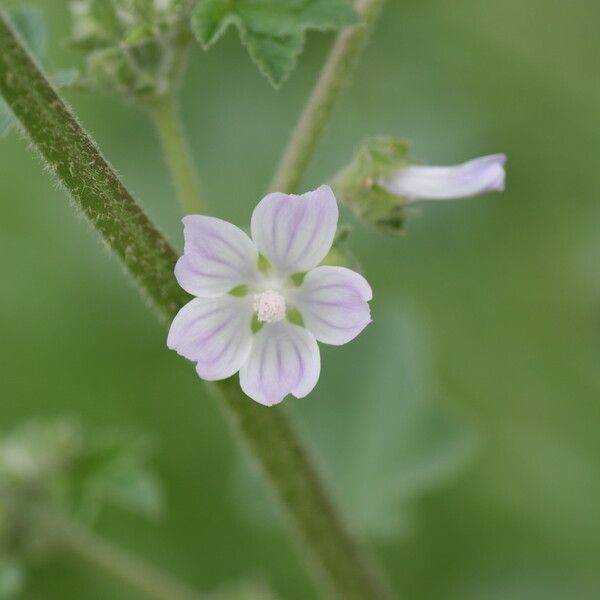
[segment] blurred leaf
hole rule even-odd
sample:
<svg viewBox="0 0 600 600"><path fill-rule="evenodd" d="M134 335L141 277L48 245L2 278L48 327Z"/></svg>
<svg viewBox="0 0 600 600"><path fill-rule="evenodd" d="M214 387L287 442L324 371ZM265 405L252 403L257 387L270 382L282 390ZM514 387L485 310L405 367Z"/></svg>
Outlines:
<svg viewBox="0 0 600 600"><path fill-rule="evenodd" d="M76 420L62 419L30 421L0 437L0 555L12 558L26 557L39 550L43 551L52 545L52 532L42 532L35 525L39 509L56 511L92 523L107 503L119 506L146 516L156 516L162 508L163 496L158 480L146 465L151 448L146 438L138 434L119 432L105 432L89 434Z"/></svg>
<svg viewBox="0 0 600 600"><path fill-rule="evenodd" d="M22 6L10 11L10 17L14 26L21 35L29 48L38 59L42 59L45 54L47 46L47 28L44 13L40 8L33 6Z"/></svg>
<svg viewBox="0 0 600 600"><path fill-rule="evenodd" d="M48 421L32 420L3 435L0 439L0 489L4 493L9 493L21 487L31 490L45 488L53 478L62 476L65 471L69 469L84 447L84 436L77 422L66 418Z"/></svg>
<svg viewBox="0 0 600 600"><path fill-rule="evenodd" d="M52 80L55 86L59 88L66 87L73 85L79 78L79 71L73 68L71 69L63 69L59 70L52 74Z"/></svg>
<svg viewBox="0 0 600 600"><path fill-rule="evenodd" d="M0 599L9 598L20 589L23 578L21 564L48 554L56 547L56 532L54 528L43 526L39 515L55 514L90 522L94 520L105 505L110 503L147 516L155 516L162 507L163 493L158 481L145 465L151 448L146 438L129 432L90 434L75 420L62 418L50 420L36 420L25 423L0 437Z"/></svg>
<svg viewBox="0 0 600 600"><path fill-rule="evenodd" d="M71 509L76 514L87 520L94 520L104 504L108 502L151 517L160 513L163 505L163 492L157 478L144 466L149 452L149 447L143 437L127 435L110 435L92 440L87 450L74 467L65 489Z"/></svg>
<svg viewBox="0 0 600 600"><path fill-rule="evenodd" d="M342 266L361 272L361 267L356 257L354 256L347 243L349 237L353 229L351 225L339 224L335 236L331 249L321 263L321 265ZM301 281L295 284L300 285Z"/></svg>
<svg viewBox="0 0 600 600"><path fill-rule="evenodd" d="M276 88L282 84L294 68L304 45L305 32L310 29L325 30L334 30L357 23L357 16L349 0L289 0L285 2L273 0L205 0L197 8L193 16L192 27L200 43L207 50L233 23L238 29L242 43L246 46L251 57L261 72Z"/></svg>
<svg viewBox="0 0 600 600"><path fill-rule="evenodd" d="M23 587L24 581L24 571L22 565L18 562L0 557L0 598L4 600L8 600L17 596Z"/></svg>
<svg viewBox="0 0 600 600"><path fill-rule="evenodd" d="M278 600L278 596L264 583L253 581L246 581L244 582L225 585L207 595L207 600Z"/></svg>
<svg viewBox="0 0 600 600"><path fill-rule="evenodd" d="M9 132L11 128L14 123L14 117L11 111L8 106L0 96L0 138L5 136Z"/></svg>
<svg viewBox="0 0 600 600"><path fill-rule="evenodd" d="M291 403L301 428L312 443L325 471L326 479L332 485L354 528L364 533L381 538L391 538L405 531L410 524L410 503L423 493L448 481L463 468L473 449L473 435L467 427L435 401L438 396L424 327L414 312L402 316L378 317L363 335L363 340L348 347L344 365L352 365L353 375L349 378L346 369L328 373L319 388L306 400ZM247 497L245 506L249 513L263 522L275 522L275 517L264 509L269 505L254 481L250 487L249 466L244 464L241 478ZM363 382L364 389L356 389L357 382Z"/></svg>

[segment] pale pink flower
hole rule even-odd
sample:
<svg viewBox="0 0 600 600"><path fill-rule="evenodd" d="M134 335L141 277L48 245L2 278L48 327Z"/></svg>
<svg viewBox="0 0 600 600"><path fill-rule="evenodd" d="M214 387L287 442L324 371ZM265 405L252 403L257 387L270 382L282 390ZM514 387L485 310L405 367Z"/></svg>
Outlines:
<svg viewBox="0 0 600 600"><path fill-rule="evenodd" d="M496 154L477 158L461 164L447 167L412 165L403 168L380 180L380 184L390 193L406 198L411 202L426 200L444 200L471 196L491 191L504 191L506 155L502 154Z"/></svg>
<svg viewBox="0 0 600 600"><path fill-rule="evenodd" d="M371 320L368 301L372 298L371 288L363 277L350 269L334 266L318 266L331 249L337 226L338 210L334 193L325 185L303 195L269 194L256 206L251 219L252 240L239 228L218 218L196 215L183 218L185 243L184 254L176 265L175 274L181 287L196 297L180 310L170 328L167 345L183 356L197 363L197 371L201 378L212 381L230 377L239 371L241 389L255 401L268 406L280 403L288 393L298 398L306 396L314 387L320 375L320 355L317 341L334 345L345 344L358 335ZM268 268L259 268L259 253L268 260ZM306 274L300 284L297 274ZM299 314L303 325L297 324Z"/></svg>

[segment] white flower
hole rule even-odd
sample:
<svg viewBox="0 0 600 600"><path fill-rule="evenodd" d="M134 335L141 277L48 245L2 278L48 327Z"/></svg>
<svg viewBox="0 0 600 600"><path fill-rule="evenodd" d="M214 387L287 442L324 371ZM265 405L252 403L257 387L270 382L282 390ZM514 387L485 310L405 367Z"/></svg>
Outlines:
<svg viewBox="0 0 600 600"><path fill-rule="evenodd" d="M379 183L390 193L407 198L411 202L422 200L443 200L471 196L490 191L503 191L505 175L504 165L507 157L502 153L478 158L456 166L447 167L409 166L381 179Z"/></svg>
<svg viewBox="0 0 600 600"><path fill-rule="evenodd" d="M239 371L241 387L246 394L259 403L269 406L279 403L288 394L303 398L314 388L320 373L320 355L317 342L341 346L356 337L370 321L369 301L372 297L371 287L361 275L344 267L318 266L330 250L337 227L338 207L332 190L326 185L302 195L269 194L255 207L251 222L252 240L238 227L217 218L193 215L183 218L185 243L184 254L176 264L175 273L180 286L196 297L181 309L172 323L167 341L168 347L196 363L199 376L207 380L225 379ZM269 261L268 269L259 269L259 253ZM306 273L301 284L297 286L292 275ZM298 313L303 325L296 324Z"/></svg>

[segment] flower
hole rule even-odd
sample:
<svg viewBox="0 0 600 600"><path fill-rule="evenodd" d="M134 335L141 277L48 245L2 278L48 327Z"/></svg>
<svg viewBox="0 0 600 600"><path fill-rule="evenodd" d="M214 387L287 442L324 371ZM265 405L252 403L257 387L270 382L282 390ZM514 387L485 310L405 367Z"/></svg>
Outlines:
<svg viewBox="0 0 600 600"><path fill-rule="evenodd" d="M443 200L471 196L490 191L503 191L505 174L504 166L506 159L505 154L495 154L474 159L456 166L448 167L438 167L411 165L394 172L390 175L379 179L378 183L392 194L406 198L411 202L422 200Z"/></svg>
<svg viewBox="0 0 600 600"><path fill-rule="evenodd" d="M239 371L241 389L252 399L268 407L280 403L288 393L298 398L306 396L315 386L320 374L320 355L317 341L333 345L343 345L358 335L371 320L368 301L372 298L371 288L363 277L350 269L334 266L318 266L331 249L337 226L338 210L336 199L331 189L325 185L303 195L267 194L256 207L251 218L251 239L239 228L218 218L196 215L184 216L184 254L176 264L175 274L180 286L195 297L178 312L170 328L167 346L198 365L196 369L200 377L209 381L225 379Z"/></svg>

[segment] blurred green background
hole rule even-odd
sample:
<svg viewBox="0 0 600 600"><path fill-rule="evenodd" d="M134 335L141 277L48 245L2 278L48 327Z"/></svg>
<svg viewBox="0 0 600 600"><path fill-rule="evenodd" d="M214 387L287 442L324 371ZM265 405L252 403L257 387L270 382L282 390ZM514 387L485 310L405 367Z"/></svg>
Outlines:
<svg viewBox="0 0 600 600"><path fill-rule="evenodd" d="M411 138L415 155L432 164L448 164L499 151L509 154L507 192L481 198L423 207L401 238L386 238L357 224L350 242L374 289L373 326L347 348L323 349L323 374L317 390L304 401L288 401L321 457L356 528L367 532L402 598L421 600L582 600L600 597L600 233L599 4L591 0L394 0L388 8L333 119L303 187L310 190L346 163L362 138L379 133ZM0 143L0 321L1 428L7 429L31 417L79 415L88 426L133 425L150 432L159 443L155 465L169 498L164 516L152 523L116 510L104 513L98 531L204 591L233 580L261 578L283 599L304 600L315 597L298 558L261 492L248 480L247 469L219 411L184 360L165 348L165 334L120 270L16 133ZM182 95L182 108L212 213L245 226L264 189L332 38L312 33L297 71L277 94L251 65L233 30L207 53L195 47ZM181 234L177 204L155 133L144 115L112 98L69 92L68 97L85 126L153 218L180 248ZM33 569L23 598L27 600L122 600L138 596L78 561L57 555ZM66 1L43 2L50 25L49 63L56 68L80 65L81 56L63 44L70 28Z"/></svg>

